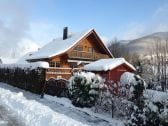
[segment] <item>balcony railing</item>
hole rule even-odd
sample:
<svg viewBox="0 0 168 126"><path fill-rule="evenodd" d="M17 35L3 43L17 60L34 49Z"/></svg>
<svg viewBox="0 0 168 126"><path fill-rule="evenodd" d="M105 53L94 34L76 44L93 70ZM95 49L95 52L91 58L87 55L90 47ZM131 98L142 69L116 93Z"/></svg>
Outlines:
<svg viewBox="0 0 168 126"><path fill-rule="evenodd" d="M108 58L108 55L103 54L94 52L92 52L78 51L75 50L73 51L68 54L69 58L75 58L80 59L78 58L82 59L86 59L95 60L104 58Z"/></svg>
<svg viewBox="0 0 168 126"><path fill-rule="evenodd" d="M80 68L72 68L74 69L70 68L56 67L51 67L46 70L46 74L57 74L61 75L66 74L72 74L72 72L76 72L80 70Z"/></svg>

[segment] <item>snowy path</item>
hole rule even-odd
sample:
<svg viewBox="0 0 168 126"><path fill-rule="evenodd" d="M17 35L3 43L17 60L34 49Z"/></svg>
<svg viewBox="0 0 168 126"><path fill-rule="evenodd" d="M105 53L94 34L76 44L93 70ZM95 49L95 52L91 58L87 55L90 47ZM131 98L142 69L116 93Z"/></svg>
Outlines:
<svg viewBox="0 0 168 126"><path fill-rule="evenodd" d="M7 109L0 105L0 126L24 126L23 122L22 122L15 117L16 115Z"/></svg>
<svg viewBox="0 0 168 126"><path fill-rule="evenodd" d="M124 124L118 120L114 120L110 119L110 121L94 116L94 114L89 114L73 106L72 104L68 103L67 99L54 97L46 95L45 95L44 99L40 99L39 95L33 94L29 92L24 91L20 89L12 87L8 85L1 83L0 84L0 100L3 104L2 105L6 106L6 105L11 109L17 113L18 117L23 119L27 126L28 125L34 124L34 126L43 126L41 125L47 126L45 125L52 126L80 126L84 125L97 126L121 126Z"/></svg>

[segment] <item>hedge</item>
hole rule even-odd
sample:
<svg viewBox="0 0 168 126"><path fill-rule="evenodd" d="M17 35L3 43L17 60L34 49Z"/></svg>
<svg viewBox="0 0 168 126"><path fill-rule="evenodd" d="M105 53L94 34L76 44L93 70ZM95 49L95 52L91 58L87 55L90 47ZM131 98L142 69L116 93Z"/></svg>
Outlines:
<svg viewBox="0 0 168 126"><path fill-rule="evenodd" d="M14 67L12 68L8 67L10 68L5 67L5 68L0 67L0 82L3 82L8 84L22 89L27 90L34 93L39 94L41 94L42 93L45 82L45 70L44 68L40 68L38 67L34 69L28 68L24 68Z"/></svg>

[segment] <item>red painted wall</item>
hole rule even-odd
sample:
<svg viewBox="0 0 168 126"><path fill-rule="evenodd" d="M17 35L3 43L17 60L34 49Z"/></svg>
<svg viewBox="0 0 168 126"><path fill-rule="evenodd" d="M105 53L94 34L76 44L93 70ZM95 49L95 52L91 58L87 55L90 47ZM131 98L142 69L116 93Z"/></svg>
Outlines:
<svg viewBox="0 0 168 126"><path fill-rule="evenodd" d="M106 78L106 80L113 80L115 82L121 81L120 80L121 75L125 72L134 72L134 70L133 70L125 64L123 64L119 66L114 69L108 71L104 71L94 72L96 73L103 77L104 78Z"/></svg>
<svg viewBox="0 0 168 126"><path fill-rule="evenodd" d="M110 81L114 81L117 85L116 84L117 87L114 87L112 91L114 94L118 95L118 85L119 86L117 82L121 81L120 80L121 75L125 72L134 72L134 70L130 68L130 67L125 64L123 64L111 70L107 71L102 71L96 72L94 71L95 74L98 74L105 79L106 79L106 82L105 82L109 87L110 85L113 86L110 84L115 84L110 82Z"/></svg>

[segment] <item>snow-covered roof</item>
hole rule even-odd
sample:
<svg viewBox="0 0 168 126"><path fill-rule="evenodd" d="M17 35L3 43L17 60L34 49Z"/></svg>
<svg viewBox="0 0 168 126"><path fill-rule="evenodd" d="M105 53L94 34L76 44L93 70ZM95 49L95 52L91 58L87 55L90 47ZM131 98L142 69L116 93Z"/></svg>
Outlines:
<svg viewBox="0 0 168 126"><path fill-rule="evenodd" d="M136 70L133 65L132 65L129 63L123 58L111 58L113 59L109 58L111 59L101 59L97 61L93 62L89 64L85 65L83 69L89 71L106 71L111 70L123 64L124 64L128 65L131 69Z"/></svg>
<svg viewBox="0 0 168 126"><path fill-rule="evenodd" d="M76 44L84 37L89 33L95 29L90 29L92 30L83 31L75 34L70 35L67 39L63 40L63 38L59 38L55 39L44 46L36 52L31 55L28 59L28 60L35 59L39 59L48 58L64 53L74 46ZM107 50L108 50L109 54L111 54L107 47L104 45Z"/></svg>
<svg viewBox="0 0 168 126"><path fill-rule="evenodd" d="M28 60L30 56L34 53L36 52L29 52L27 53L18 59L16 63L21 64L27 64L28 63L27 58Z"/></svg>

